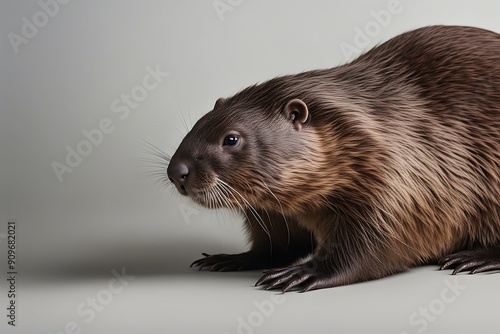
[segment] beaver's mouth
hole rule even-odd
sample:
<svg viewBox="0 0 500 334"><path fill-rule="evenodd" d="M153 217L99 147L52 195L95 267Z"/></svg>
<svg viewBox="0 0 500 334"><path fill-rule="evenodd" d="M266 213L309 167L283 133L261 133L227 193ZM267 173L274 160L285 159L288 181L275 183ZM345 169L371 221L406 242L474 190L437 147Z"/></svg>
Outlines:
<svg viewBox="0 0 500 334"><path fill-rule="evenodd" d="M197 190L190 193L189 192L189 196L193 201L202 206L210 209L227 208L229 203L228 199L221 196L224 196L216 192L212 189L203 189L201 190Z"/></svg>
<svg viewBox="0 0 500 334"><path fill-rule="evenodd" d="M188 189L188 195L193 201L202 206L210 209L227 208L231 209L236 208L241 208L246 207L245 203L247 203L246 199L242 196L240 192L225 182L219 179L215 179L211 184L195 189Z"/></svg>

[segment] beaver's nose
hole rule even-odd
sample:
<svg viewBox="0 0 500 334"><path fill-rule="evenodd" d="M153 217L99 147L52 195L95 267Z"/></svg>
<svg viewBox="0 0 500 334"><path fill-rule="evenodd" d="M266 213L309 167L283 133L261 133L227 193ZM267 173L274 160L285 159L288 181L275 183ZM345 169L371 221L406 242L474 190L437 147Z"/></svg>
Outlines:
<svg viewBox="0 0 500 334"><path fill-rule="evenodd" d="M169 164L167 170L167 174L171 182L175 184L179 192L184 195L187 195L187 192L185 188L185 183L189 173L189 170L186 164L180 161L176 161L172 160Z"/></svg>

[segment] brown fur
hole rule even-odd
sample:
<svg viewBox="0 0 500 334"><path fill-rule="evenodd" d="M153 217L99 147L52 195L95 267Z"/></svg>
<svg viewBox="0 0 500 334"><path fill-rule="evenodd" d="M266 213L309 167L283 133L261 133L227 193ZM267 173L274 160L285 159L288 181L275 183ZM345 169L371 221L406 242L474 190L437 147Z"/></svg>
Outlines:
<svg viewBox="0 0 500 334"><path fill-rule="evenodd" d="M434 262L447 254L469 249L500 247L500 34L470 27L431 26L402 34L375 48L347 65L280 77L247 88L232 97L219 100L212 111L203 117L186 137L169 164L185 164L189 171L183 185L185 192L197 202L208 207L232 207L244 212L252 246L249 252L231 256L215 255L199 260L193 264L217 270L265 268L288 264L315 249L313 259L303 264L267 273L260 282L271 288L284 285L284 290L301 286L306 290L352 283L383 277L423 263ZM307 120L299 123L285 106L293 99L298 99L306 105ZM228 148L220 144L231 131L241 135L238 147Z"/></svg>

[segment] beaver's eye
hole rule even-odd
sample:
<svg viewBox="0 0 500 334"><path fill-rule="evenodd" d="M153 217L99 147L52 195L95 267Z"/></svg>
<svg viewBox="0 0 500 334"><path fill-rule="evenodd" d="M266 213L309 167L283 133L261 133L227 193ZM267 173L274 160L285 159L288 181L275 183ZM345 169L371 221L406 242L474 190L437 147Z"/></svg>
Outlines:
<svg viewBox="0 0 500 334"><path fill-rule="evenodd" d="M230 134L225 137L223 142L223 146L232 146L236 145L239 139L239 136L234 134Z"/></svg>

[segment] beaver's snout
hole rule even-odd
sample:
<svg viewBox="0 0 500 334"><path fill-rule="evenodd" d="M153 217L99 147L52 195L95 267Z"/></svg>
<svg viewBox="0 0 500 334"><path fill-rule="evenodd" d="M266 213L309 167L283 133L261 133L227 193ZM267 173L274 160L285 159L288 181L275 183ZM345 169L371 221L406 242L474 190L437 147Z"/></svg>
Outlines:
<svg viewBox="0 0 500 334"><path fill-rule="evenodd" d="M186 192L185 184L189 174L189 169L187 165L183 162L179 160L174 158L170 162L167 169L167 174L171 182L174 183L178 191L183 195L187 195L187 190Z"/></svg>

